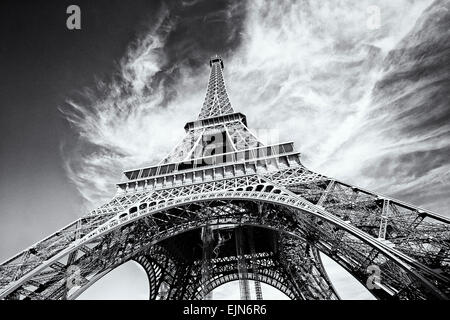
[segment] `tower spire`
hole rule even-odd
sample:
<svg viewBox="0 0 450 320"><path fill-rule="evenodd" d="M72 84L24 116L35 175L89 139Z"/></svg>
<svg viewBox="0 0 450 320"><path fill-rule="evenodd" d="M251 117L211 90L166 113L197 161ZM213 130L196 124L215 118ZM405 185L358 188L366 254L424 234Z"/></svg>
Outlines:
<svg viewBox="0 0 450 320"><path fill-rule="evenodd" d="M226 114L234 113L233 109L229 100L225 86L222 71L224 67L223 61L221 57L216 55L210 59L209 63L211 68L209 80L205 100L203 106L199 115L199 120L203 119Z"/></svg>

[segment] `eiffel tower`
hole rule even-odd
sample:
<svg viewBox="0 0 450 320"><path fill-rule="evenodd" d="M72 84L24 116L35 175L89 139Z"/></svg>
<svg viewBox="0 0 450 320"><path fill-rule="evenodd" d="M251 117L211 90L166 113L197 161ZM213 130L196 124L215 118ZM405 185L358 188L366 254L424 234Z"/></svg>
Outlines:
<svg viewBox="0 0 450 320"><path fill-rule="evenodd" d="M0 299L74 299L107 273L131 259L142 265L149 277L149 299L210 299L212 290L229 281L239 281L241 298L249 300L251 284L255 286L256 298L263 299L261 283L266 283L278 289L292 299L340 299L324 268L321 258L323 253L346 270L378 299L448 299L450 292L450 218L314 172L304 166L292 142L264 145L247 126L246 116L233 110L228 97L223 78L223 60L217 55L209 60L211 71L205 100L197 120L185 124L186 136L158 165L124 171L125 179L117 185L117 192L113 199L3 263L0 267Z"/></svg>

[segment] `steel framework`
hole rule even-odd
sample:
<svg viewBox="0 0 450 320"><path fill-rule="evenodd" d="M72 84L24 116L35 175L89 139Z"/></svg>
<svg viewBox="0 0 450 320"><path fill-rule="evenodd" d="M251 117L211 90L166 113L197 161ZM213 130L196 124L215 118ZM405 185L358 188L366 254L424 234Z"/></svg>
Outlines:
<svg viewBox="0 0 450 320"><path fill-rule="evenodd" d="M229 281L240 280L242 296L249 298L249 280L255 280L257 299L262 298L260 283L267 283L277 288L293 299L340 299L322 264L320 252L325 254L348 271L378 299L448 299L450 292L450 218L316 173L303 166L292 142L264 146L248 128L245 115L234 112L228 98L223 78L223 60L216 55L210 61L211 70L205 101L197 120L186 124L186 135L178 146L156 166L124 171L126 180L117 184L117 193L111 201L82 217L0 265L0 299L73 299L106 274L127 261L135 260L146 270L150 286L149 299L206 299L213 289ZM371 282L372 270L378 270L379 280Z"/></svg>

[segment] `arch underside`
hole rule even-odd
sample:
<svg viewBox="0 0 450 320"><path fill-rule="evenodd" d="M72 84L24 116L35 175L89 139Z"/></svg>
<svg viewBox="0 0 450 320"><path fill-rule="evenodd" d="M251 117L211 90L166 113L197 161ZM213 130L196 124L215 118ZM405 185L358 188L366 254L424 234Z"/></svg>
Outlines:
<svg viewBox="0 0 450 320"><path fill-rule="evenodd" d="M394 202L387 202L360 190L325 179L299 179L299 173L294 174L287 171L281 175L264 178L256 176L229 179L191 186L160 190L145 194L130 194L122 204L123 210L85 217L41 242L39 247L29 249L19 259L26 262L15 268L17 257L2 265L2 281L12 283L0 296L5 299L73 299L105 274L125 262L134 259L143 265L154 288L149 297L156 297L161 286L166 292L182 286L184 291L176 290L165 297L170 299L199 298L198 288L209 290L236 275L236 270L231 270L234 263L225 264L231 269L218 274L212 272L209 279L181 285L173 283L180 275L173 268L191 272L199 266L192 262L185 264L179 258L172 269L155 265L151 254L166 240L206 226L243 226L271 230L282 238L297 243L290 249L278 244L279 251L265 251L274 267L259 266L257 276L261 274L263 282L275 281L289 297L296 299L331 299L337 297L317 256L319 251L324 253L345 268L364 286L368 287L368 266L377 266L381 275L381 285L369 289L377 299L413 299L446 298L449 292L448 272L448 225L428 222L426 216L419 212L406 211L407 207ZM315 285L308 289L306 277L312 275L311 270L303 270L305 256L312 262L317 274ZM383 237L396 247L375 239L380 233L386 206L390 206L392 216L385 225ZM317 281L327 285L329 289L312 290L318 288ZM282 256L291 250L292 263L287 265L288 258ZM151 267L144 264L152 260ZM249 270L249 277L256 276ZM174 273L170 279L169 270ZM58 242L52 241L57 236Z"/></svg>
<svg viewBox="0 0 450 320"><path fill-rule="evenodd" d="M155 214L150 218L144 218L116 229L92 241L79 250L84 253L72 263L81 269L79 287L67 288L67 275L60 272L58 278L53 274L38 293L48 299L73 298L98 279L96 276L107 270L111 270L125 262L146 252L157 243L183 233L200 228L206 225L242 225L255 226L272 229L292 236L322 251L344 267L362 284L366 284L368 276L367 267L376 264L383 275L383 288L370 291L378 298L426 298L432 293L415 277L390 260L386 255L329 222L320 220L307 214L295 215L295 209L274 204L235 200L214 200L187 204ZM297 258L302 258L301 251L294 245L292 255ZM24 293L20 287L8 297L15 298ZM189 267L185 265L180 269L188 271ZM167 273L167 267L160 268ZM158 225L156 221L165 222ZM300 298L299 292L295 297ZM41 276L47 274L42 271ZM169 286L171 281L166 281Z"/></svg>
<svg viewBox="0 0 450 320"><path fill-rule="evenodd" d="M148 299L188 300L203 299L207 293L227 282L244 279L249 280L256 280L270 285L276 288L292 299L304 300L309 299L333 300L338 299L337 295L314 252L316 249L293 237L276 234L275 242L271 248L259 248L259 252L244 254L245 265L249 267L244 277L239 271L237 255L225 249L224 253L208 261L208 278L204 277L203 263L202 259L186 259L185 255L181 255L177 252L169 252L175 248L166 248L164 244L155 245L146 253L134 258L147 272L150 290ZM291 250L295 245L295 251Z"/></svg>

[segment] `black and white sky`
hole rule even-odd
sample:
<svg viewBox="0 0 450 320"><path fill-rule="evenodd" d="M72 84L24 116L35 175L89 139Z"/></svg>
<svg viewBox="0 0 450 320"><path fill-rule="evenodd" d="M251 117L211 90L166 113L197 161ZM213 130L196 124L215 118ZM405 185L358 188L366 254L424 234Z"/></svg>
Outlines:
<svg viewBox="0 0 450 320"><path fill-rule="evenodd" d="M74 220L112 197L123 170L156 163L181 140L185 123L195 119L203 103L209 71L208 58L217 52L225 59L224 75L230 99L234 109L247 115L249 126L263 140L293 141L302 154L303 163L311 169L446 215L450 215L450 71L450 0L285 0L275 1L187 0L183 1L55 0L2 0L0 7L0 261L7 258ZM81 8L81 30L68 30L66 8L75 3Z"/></svg>

